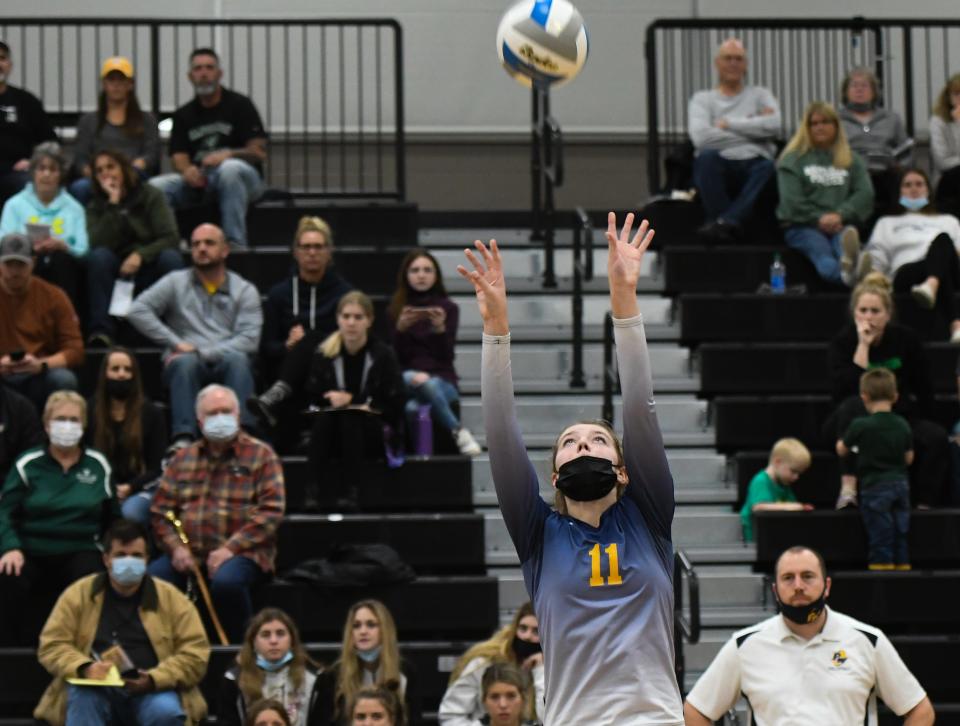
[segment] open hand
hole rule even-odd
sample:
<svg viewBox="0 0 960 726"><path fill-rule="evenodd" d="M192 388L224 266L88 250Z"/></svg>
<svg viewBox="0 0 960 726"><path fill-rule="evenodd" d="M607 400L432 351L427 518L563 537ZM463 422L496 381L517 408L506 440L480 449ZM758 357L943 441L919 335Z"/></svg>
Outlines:
<svg viewBox="0 0 960 726"><path fill-rule="evenodd" d="M222 565L230 559L234 557L234 553L228 548L224 546L211 551L208 556L206 563L208 572L211 578L213 577Z"/></svg>
<svg viewBox="0 0 960 726"><path fill-rule="evenodd" d="M642 258L656 233L650 228L647 219L642 221L632 239L630 237L634 216L633 212L628 214L618 235L615 212L609 212L606 236L608 243L608 277L612 293L616 289L628 289L635 292L640 275Z"/></svg>
<svg viewBox="0 0 960 726"><path fill-rule="evenodd" d="M473 244L483 259L482 263L472 251L466 248L465 255L475 269L468 271L464 265L458 265L457 270L460 275L471 282L475 291L479 309L484 325L484 332L491 335L506 335L509 329L505 282L499 250L496 241L491 239L488 247L478 240Z"/></svg>

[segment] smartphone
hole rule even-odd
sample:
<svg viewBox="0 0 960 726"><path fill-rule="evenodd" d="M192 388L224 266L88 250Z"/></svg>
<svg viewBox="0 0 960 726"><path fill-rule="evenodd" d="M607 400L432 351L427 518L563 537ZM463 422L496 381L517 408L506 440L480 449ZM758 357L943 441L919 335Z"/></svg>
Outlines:
<svg viewBox="0 0 960 726"><path fill-rule="evenodd" d="M28 223L26 226L26 233L31 242L35 244L50 237L51 231L51 226L46 224L40 224Z"/></svg>
<svg viewBox="0 0 960 726"><path fill-rule="evenodd" d="M12 362L19 362L23 360L25 356L25 351L21 349L14 351L10 353L10 358Z"/></svg>

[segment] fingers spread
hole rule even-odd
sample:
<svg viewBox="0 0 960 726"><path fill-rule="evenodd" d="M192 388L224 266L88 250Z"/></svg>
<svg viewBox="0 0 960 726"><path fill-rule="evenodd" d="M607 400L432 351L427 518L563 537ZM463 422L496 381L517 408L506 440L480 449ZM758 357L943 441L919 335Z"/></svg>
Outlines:
<svg viewBox="0 0 960 726"><path fill-rule="evenodd" d="M611 211L608 214L608 225L607 232L608 240L612 236L615 238L617 234L617 229L616 216L615 212Z"/></svg>
<svg viewBox="0 0 960 726"><path fill-rule="evenodd" d="M621 241L628 242L630 232L635 216L632 212L626 215L622 229L621 234Z"/></svg>

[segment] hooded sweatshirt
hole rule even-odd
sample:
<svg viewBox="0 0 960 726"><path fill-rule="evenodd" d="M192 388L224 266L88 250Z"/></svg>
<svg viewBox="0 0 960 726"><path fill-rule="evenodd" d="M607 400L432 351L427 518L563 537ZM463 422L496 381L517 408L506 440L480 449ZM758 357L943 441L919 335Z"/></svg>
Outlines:
<svg viewBox="0 0 960 726"><path fill-rule="evenodd" d="M903 122L897 114L882 108L873 108L873 115L869 122L861 123L847 106L841 106L837 111L852 149L866 159L869 168L877 170L889 168L895 165L897 160L891 153L908 139Z"/></svg>
<svg viewBox="0 0 960 726"><path fill-rule="evenodd" d="M4 206L0 222L0 234L18 233L26 234L26 224L45 224L50 226L51 237L62 239L67 243L69 253L76 257L84 257L88 250L88 241L85 210L63 187L49 205L44 205L36 194L32 183L28 183L21 192L10 198Z"/></svg>
<svg viewBox="0 0 960 726"><path fill-rule="evenodd" d="M832 150L813 149L801 155L792 152L782 156L778 164L777 177L780 202L777 208L777 217L784 225L801 225L816 226L821 215L830 212L840 213L844 223L855 224L865 222L873 212L874 193L871 181L863 160L857 153L853 153L853 160L849 168L845 169L834 166Z"/></svg>

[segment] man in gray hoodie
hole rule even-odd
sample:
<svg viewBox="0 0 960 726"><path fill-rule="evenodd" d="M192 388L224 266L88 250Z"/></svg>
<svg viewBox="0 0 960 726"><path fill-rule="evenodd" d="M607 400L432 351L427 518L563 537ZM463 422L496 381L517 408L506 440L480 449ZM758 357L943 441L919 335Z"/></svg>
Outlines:
<svg viewBox="0 0 960 726"><path fill-rule="evenodd" d="M730 37L719 46L714 62L718 75L717 88L695 92L689 103L689 134L696 151L693 172L694 181L704 208L706 222L700 233L720 241L731 242L739 238L741 225L750 214L757 198L774 173L775 139L782 129L779 103L767 89L743 84L747 69L746 51L740 40Z"/></svg>
<svg viewBox="0 0 960 726"><path fill-rule="evenodd" d="M230 248L222 230L214 224L200 224L191 235L192 268L170 272L136 298L127 318L144 336L165 347L163 378L170 391L173 446L191 441L197 434L194 404L200 388L211 383L220 383L232 389L241 401L254 394L254 382L251 359L258 347L263 321L259 293L253 284L225 267ZM250 413L243 413L242 422L249 430L256 422Z"/></svg>

